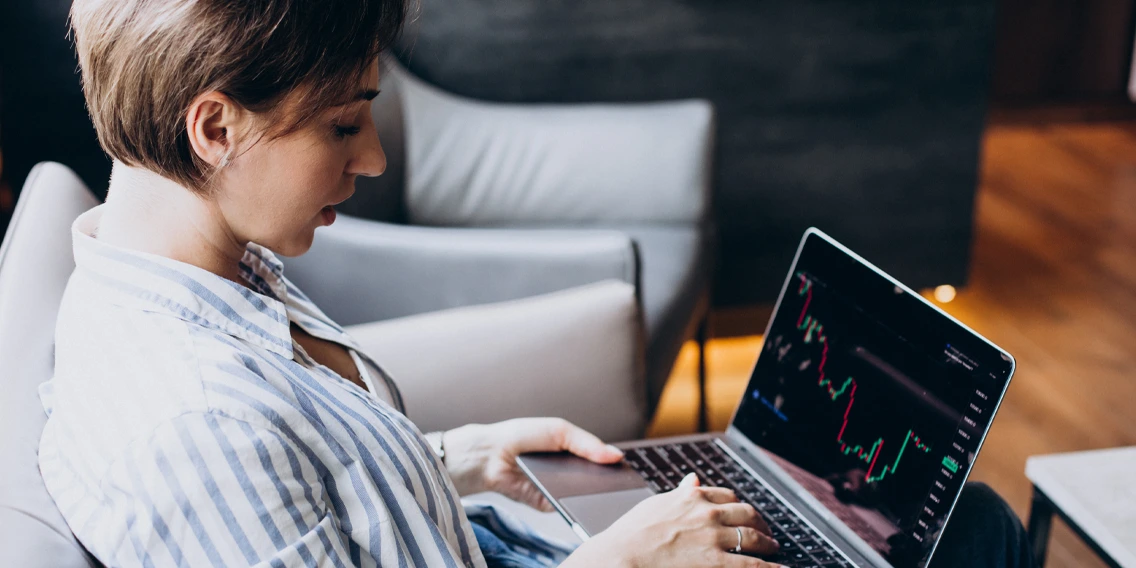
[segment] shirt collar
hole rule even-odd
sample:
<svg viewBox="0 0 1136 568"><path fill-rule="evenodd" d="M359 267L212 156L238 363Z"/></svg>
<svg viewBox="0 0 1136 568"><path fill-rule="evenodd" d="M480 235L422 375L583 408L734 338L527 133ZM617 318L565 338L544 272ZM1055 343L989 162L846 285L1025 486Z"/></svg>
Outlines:
<svg viewBox="0 0 1136 568"><path fill-rule="evenodd" d="M191 323L219 331L289 358L294 357L287 306L289 292L281 263L270 250L252 243L247 246L240 268L240 274L252 289L195 266L160 256L122 248L95 239L104 206L98 206L80 216L72 226L73 249L78 273L94 282L109 301L115 304L173 316Z"/></svg>

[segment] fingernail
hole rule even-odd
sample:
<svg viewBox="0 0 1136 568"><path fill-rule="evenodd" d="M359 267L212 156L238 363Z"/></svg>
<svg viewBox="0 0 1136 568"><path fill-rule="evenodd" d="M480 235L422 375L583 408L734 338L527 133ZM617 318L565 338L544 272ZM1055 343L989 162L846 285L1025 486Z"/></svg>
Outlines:
<svg viewBox="0 0 1136 568"><path fill-rule="evenodd" d="M624 452L615 446L610 444L609 444L605 447L607 447L609 451L615 452L622 456Z"/></svg>
<svg viewBox="0 0 1136 568"><path fill-rule="evenodd" d="M680 481L680 485L689 485L693 484L697 482L697 475L693 472L688 474Z"/></svg>

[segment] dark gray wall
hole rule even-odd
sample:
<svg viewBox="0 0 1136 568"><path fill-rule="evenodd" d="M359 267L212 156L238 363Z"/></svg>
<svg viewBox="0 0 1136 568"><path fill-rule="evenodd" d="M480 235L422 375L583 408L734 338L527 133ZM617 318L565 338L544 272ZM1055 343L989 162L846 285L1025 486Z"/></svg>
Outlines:
<svg viewBox="0 0 1136 568"><path fill-rule="evenodd" d="M87 184L101 194L105 194L111 163L98 145L97 136L86 110L78 70L78 62L70 40L67 22L71 0L0 0L0 144L4 159L3 177L17 193L32 166L41 161L58 161L74 169Z"/></svg>
<svg viewBox="0 0 1136 568"><path fill-rule="evenodd" d="M985 118L994 17L994 0L923 1L713 0L422 0L421 15L402 43L400 59L417 75L454 93L488 100L532 102L635 101L696 97L710 98L718 110L715 205L720 244L715 303L720 306L749 304L774 299L800 234L815 224L916 287L965 281L980 138Z"/></svg>
<svg viewBox="0 0 1136 568"><path fill-rule="evenodd" d="M719 111L715 180L715 208L720 242L715 303L720 306L768 301L775 295L798 237L807 225L819 226L916 287L962 282L966 275L979 141L985 113L994 16L993 0L924 1L714 0L420 0L422 13L403 41L401 57L416 74L451 91L489 100L546 102L631 101L700 97L711 99ZM109 163L98 147L83 104L66 25L67 0L0 3L0 138L5 154L5 176L17 191L28 168L42 159L57 159L77 169L93 188L104 192Z"/></svg>

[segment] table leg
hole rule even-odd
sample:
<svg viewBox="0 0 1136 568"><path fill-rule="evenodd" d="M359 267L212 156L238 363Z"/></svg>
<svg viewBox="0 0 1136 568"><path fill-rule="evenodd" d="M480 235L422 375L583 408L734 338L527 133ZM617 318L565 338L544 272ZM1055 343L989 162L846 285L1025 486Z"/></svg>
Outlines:
<svg viewBox="0 0 1136 568"><path fill-rule="evenodd" d="M1044 567L1045 563L1054 510L1053 504L1046 495L1034 486L1027 531L1035 563L1040 568Z"/></svg>
<svg viewBox="0 0 1136 568"><path fill-rule="evenodd" d="M707 320L705 317L697 329L696 339L698 346L699 357L698 358L698 387L699 393L698 432L708 432L708 417L709 409L707 395L706 353L707 331Z"/></svg>

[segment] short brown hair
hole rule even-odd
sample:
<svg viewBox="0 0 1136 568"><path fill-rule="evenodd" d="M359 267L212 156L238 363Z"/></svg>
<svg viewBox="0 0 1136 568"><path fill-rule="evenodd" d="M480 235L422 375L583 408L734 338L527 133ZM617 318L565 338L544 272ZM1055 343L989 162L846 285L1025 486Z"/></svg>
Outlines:
<svg viewBox="0 0 1136 568"><path fill-rule="evenodd" d="M72 6L71 23L80 63L86 101L102 147L112 157L129 165L144 167L195 190L201 190L212 173L212 166L197 156L190 146L184 121L191 102L203 92L219 91L253 112L273 114L285 96L302 88L301 112L273 130L281 133L294 130L322 111L350 99L366 71L377 56L398 38L408 8L405 0L76 0Z"/></svg>

